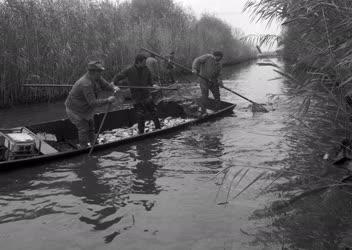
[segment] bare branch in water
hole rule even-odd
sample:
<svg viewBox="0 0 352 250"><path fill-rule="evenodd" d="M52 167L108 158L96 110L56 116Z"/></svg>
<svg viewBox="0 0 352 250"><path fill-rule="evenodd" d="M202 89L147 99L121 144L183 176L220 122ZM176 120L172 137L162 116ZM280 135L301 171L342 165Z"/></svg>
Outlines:
<svg viewBox="0 0 352 250"><path fill-rule="evenodd" d="M231 199L235 199L241 194L245 191L251 186L261 179L261 177L262 177L268 173L264 172L261 173L254 179L243 189L236 195Z"/></svg>

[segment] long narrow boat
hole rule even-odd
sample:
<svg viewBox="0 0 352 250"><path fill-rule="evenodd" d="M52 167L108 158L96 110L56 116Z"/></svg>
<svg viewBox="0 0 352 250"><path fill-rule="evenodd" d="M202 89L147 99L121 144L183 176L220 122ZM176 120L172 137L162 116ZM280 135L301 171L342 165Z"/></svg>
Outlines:
<svg viewBox="0 0 352 250"><path fill-rule="evenodd" d="M10 159L0 161L0 170L9 170L20 167L29 167L55 160L65 159L72 156L86 154L91 148L80 149L75 146L77 142L77 131L73 124L67 119L62 119L28 126L20 128L9 129L8 131L19 129L26 130L23 132L33 135L36 139L36 144L40 149L37 155L22 157L19 159ZM215 112L208 115L198 118L174 126L152 131L144 134L132 136L119 140L96 145L94 149L94 152L109 148L131 143L148 138L172 132L226 115L231 114L236 105L228 102L221 102L221 107L217 110L214 109L214 101L210 99L207 108ZM109 113L105 121L102 131L112 130L117 128L130 127L136 123L136 117L133 108L114 111ZM175 102L162 102L158 107L158 113L160 118L171 117L179 117L186 118L187 116L183 108ZM55 136L56 141L49 141L35 137L40 134L46 134ZM104 114L97 114L95 117L95 123L100 124ZM1 145L1 137L0 142Z"/></svg>

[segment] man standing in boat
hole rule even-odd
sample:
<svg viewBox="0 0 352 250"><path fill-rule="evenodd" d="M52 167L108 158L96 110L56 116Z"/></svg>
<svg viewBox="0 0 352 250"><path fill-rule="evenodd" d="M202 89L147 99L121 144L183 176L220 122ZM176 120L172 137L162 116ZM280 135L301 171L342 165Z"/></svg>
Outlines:
<svg viewBox="0 0 352 250"><path fill-rule="evenodd" d="M205 79L199 78L200 83L201 95L202 95L201 100L201 110L202 114L206 114L206 104L208 101L209 93L209 89L213 95L215 100L217 101L217 105L216 109L220 109L220 92L219 87L223 84L220 78L222 67L221 61L223 57L223 53L220 51L216 51L211 54L206 54L198 57L193 61L192 68L192 72L210 80L206 81Z"/></svg>
<svg viewBox="0 0 352 250"><path fill-rule="evenodd" d="M148 112L151 116L153 121L156 129L160 129L160 122L158 118L155 104L153 102L152 97L149 90L145 88L131 88L130 90L132 99L134 102L134 107L137 117L138 125L138 129L140 134L144 133L145 125L145 117ZM146 56L142 54L138 54L135 58L134 64L130 66L114 77L113 82L116 86L120 80L127 79L130 86L145 87L149 87L153 86L157 89L161 88L157 85L153 84L152 78L152 74L146 66Z"/></svg>
<svg viewBox="0 0 352 250"><path fill-rule="evenodd" d="M98 98L98 93L104 90L113 92L119 90L119 89L112 84L106 81L101 75L101 74L105 69L100 61L92 61L88 63L88 72L83 75L80 79L75 82L65 102L67 116L73 124L77 127L80 147L84 148L94 144L95 137L94 114L94 108L112 103L117 99L113 95L106 98Z"/></svg>

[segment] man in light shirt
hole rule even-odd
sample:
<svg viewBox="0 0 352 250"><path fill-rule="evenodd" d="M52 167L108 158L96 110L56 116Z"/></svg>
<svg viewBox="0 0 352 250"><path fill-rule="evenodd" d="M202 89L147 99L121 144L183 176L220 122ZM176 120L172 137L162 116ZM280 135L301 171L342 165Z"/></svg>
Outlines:
<svg viewBox="0 0 352 250"><path fill-rule="evenodd" d="M199 78L200 83L201 95L202 95L201 100L201 110L202 114L206 114L206 104L208 101L209 94L209 90L213 93L214 98L217 102L217 109L220 108L220 92L219 87L223 84L220 78L222 67L221 61L223 57L223 53L220 51L216 51L211 54L206 54L198 57L193 61L192 68L192 72L210 80L208 81L202 78Z"/></svg>

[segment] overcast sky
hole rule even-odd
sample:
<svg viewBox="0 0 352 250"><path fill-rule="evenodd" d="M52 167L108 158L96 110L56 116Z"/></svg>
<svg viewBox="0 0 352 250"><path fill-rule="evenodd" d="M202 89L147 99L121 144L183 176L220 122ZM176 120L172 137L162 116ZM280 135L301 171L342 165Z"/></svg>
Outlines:
<svg viewBox="0 0 352 250"><path fill-rule="evenodd" d="M225 21L229 24L234 27L240 28L246 34L280 34L280 28L278 24L272 25L267 28L265 23L260 23L250 22L250 16L248 12L242 13L243 8L247 0L175 0L175 2L179 3L183 6L191 9L197 17L200 17L202 13L206 13L215 14L219 18Z"/></svg>

